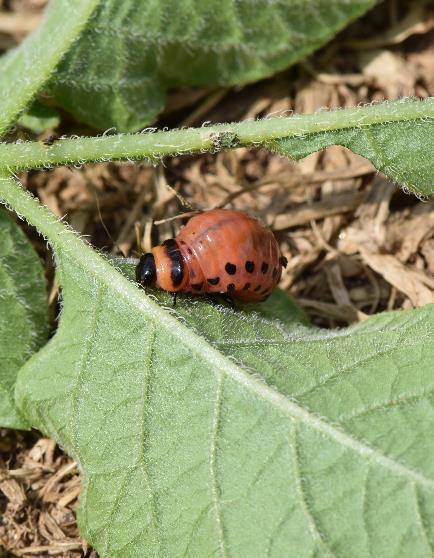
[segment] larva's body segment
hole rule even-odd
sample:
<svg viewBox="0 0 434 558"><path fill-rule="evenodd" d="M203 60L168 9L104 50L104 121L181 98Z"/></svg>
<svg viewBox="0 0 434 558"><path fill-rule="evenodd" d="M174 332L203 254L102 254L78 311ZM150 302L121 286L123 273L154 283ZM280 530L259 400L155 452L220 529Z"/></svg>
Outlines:
<svg viewBox="0 0 434 558"><path fill-rule="evenodd" d="M143 255L137 268L137 280L143 284L154 284L158 287L170 292L186 292L194 294L217 293L224 293L235 299L247 302L262 301L268 296L280 280L282 268L286 263L286 259L281 257L278 245L271 231L253 218L243 213L230 210L214 209L192 217L176 237L153 249L151 254ZM155 270L152 269L152 255Z"/></svg>

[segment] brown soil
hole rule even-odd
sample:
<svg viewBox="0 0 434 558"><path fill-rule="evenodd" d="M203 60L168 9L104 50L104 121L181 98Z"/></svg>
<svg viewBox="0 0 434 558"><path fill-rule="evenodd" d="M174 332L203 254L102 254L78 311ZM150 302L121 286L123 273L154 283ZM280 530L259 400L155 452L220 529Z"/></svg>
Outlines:
<svg viewBox="0 0 434 558"><path fill-rule="evenodd" d="M72 226L100 248L131 256L174 234L182 222L179 216L192 210L226 206L248 211L272 226L289 262L281 284L305 309L314 324L328 328L344 326L385 310L406 309L434 302L434 201L420 200L399 190L367 161L342 147L333 147L295 163L262 150L239 149L218 154L167 159L165 165L154 169L142 164L96 164L77 169L64 167L47 171L31 171L21 179L58 217L66 215ZM204 121L219 122L261 117L267 114L311 113L323 107L342 107L412 95L426 97L434 95L434 14L428 2L388 0L305 62L268 80L239 89L198 90L173 93L158 126L201 125ZM92 556L92 551L79 539L74 514L81 485L75 466L52 442L33 434L0 430L0 556ZM45 0L0 0L0 50L13 46L36 24ZM66 116L58 133L93 133L75 124ZM47 275L52 278L51 263L43 242L30 232L47 265ZM52 286L50 300L55 311L57 290Z"/></svg>

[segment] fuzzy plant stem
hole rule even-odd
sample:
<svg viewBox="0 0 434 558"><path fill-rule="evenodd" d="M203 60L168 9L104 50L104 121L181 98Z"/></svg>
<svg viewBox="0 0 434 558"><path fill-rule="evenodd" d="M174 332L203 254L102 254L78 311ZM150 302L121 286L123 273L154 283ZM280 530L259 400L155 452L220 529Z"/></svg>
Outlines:
<svg viewBox="0 0 434 558"><path fill-rule="evenodd" d="M319 112L314 114L268 118L231 124L222 124L205 127L153 132L150 128L136 134L103 135L98 137L81 137L60 139L52 145L46 145L41 142L30 142L10 144L0 143L0 167L10 172L33 168L46 168L58 165L79 165L89 162L100 162L114 160L148 159L154 162L165 156L202 152L216 152L224 149L245 146L259 146L265 144L272 148L273 140L291 137L301 137L328 131L352 128L362 128L378 124L419 119L434 118L434 97L425 100L409 99L340 110Z"/></svg>

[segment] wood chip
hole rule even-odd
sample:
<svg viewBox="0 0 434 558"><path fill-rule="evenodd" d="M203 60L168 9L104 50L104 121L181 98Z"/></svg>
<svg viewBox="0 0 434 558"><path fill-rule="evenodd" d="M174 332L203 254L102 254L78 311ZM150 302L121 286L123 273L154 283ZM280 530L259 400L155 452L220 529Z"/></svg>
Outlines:
<svg viewBox="0 0 434 558"><path fill-rule="evenodd" d="M23 487L16 480L8 478L0 482L0 488L1 492L5 495L8 500L13 508L17 511L23 507L27 499Z"/></svg>
<svg viewBox="0 0 434 558"><path fill-rule="evenodd" d="M311 300L298 298L296 302L306 309L314 310L325 317L330 317L335 319L342 323L350 324L355 322L364 320L367 316L362 312L356 310L351 306L339 305Z"/></svg>
<svg viewBox="0 0 434 558"><path fill-rule="evenodd" d="M395 256L388 254L385 255L372 253L364 247L361 247L361 253L364 260L371 268L379 274L400 291L407 295L414 307L416 307L434 302L434 291L425 286L418 275L411 269L401 263Z"/></svg>
<svg viewBox="0 0 434 558"><path fill-rule="evenodd" d="M432 276L434 276L434 238L428 240L424 243L422 248L421 251L426 261L427 265L427 272Z"/></svg>
<svg viewBox="0 0 434 558"><path fill-rule="evenodd" d="M288 229L297 226L309 223L313 220L321 219L333 215L354 211L363 201L366 195L364 192L350 192L330 197L330 198L321 201L303 204L295 208L291 209L290 213L282 214L275 217L273 224L273 230L278 231Z"/></svg>
<svg viewBox="0 0 434 558"><path fill-rule="evenodd" d="M42 499L47 502L52 501L57 501L58 497L58 493L55 489L56 485L66 476L69 475L77 469L77 465L73 460L59 469L49 480L44 486L40 492Z"/></svg>
<svg viewBox="0 0 434 558"><path fill-rule="evenodd" d="M333 261L325 264L325 270L329 286L334 299L338 306L353 306L348 292L345 286L342 276L341 270L339 265L337 261Z"/></svg>
<svg viewBox="0 0 434 558"><path fill-rule="evenodd" d="M82 550L82 543L79 541L75 542L59 542L51 545L31 546L18 550L16 552L18 556L24 556L36 554L40 554L45 555L52 556L65 553L69 551L78 551Z"/></svg>

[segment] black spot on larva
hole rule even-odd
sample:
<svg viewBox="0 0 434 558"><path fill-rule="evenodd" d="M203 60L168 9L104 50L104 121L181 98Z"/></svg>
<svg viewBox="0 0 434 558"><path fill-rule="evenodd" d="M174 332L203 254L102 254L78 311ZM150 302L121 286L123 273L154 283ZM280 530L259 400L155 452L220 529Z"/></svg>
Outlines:
<svg viewBox="0 0 434 558"><path fill-rule="evenodd" d="M182 240L178 242L180 242L180 244L185 245L185 241Z"/></svg>
<svg viewBox="0 0 434 558"><path fill-rule="evenodd" d="M229 262L227 262L225 266L225 268L226 272L230 275L234 275L236 272L236 265Z"/></svg>
<svg viewBox="0 0 434 558"><path fill-rule="evenodd" d="M227 285L227 292L229 293L233 293L235 290L235 284L231 283Z"/></svg>
<svg viewBox="0 0 434 558"><path fill-rule="evenodd" d="M251 283L248 283L248 282L244 285L243 290L247 290L251 287Z"/></svg>
<svg viewBox="0 0 434 558"><path fill-rule="evenodd" d="M278 274L278 269L276 268L274 268L272 274L272 278L275 279L277 278Z"/></svg>
<svg viewBox="0 0 434 558"><path fill-rule="evenodd" d="M189 248L187 248L187 252L191 255L193 254L192 250Z"/></svg>
<svg viewBox="0 0 434 558"><path fill-rule="evenodd" d="M171 262L171 279L174 287L179 286L182 282L184 273L183 258L178 246L177 242L173 239L167 239L163 244L166 249L166 253L169 258Z"/></svg>
<svg viewBox="0 0 434 558"><path fill-rule="evenodd" d="M254 292L258 292L261 288L261 285L258 285L254 290Z"/></svg>
<svg viewBox="0 0 434 558"><path fill-rule="evenodd" d="M201 283L193 284L191 284L191 286L194 290L199 291L202 289L203 283L202 281Z"/></svg>
<svg viewBox="0 0 434 558"><path fill-rule="evenodd" d="M267 262L263 262L261 266L261 272L264 274L266 274L268 270L269 267Z"/></svg>
<svg viewBox="0 0 434 558"><path fill-rule="evenodd" d="M283 256L279 258L279 262L282 267L286 268L288 264L288 259L285 257Z"/></svg>
<svg viewBox="0 0 434 558"><path fill-rule="evenodd" d="M212 278L208 278L207 281L210 285L217 285L219 283L220 279L220 277L216 277Z"/></svg>
<svg viewBox="0 0 434 558"><path fill-rule="evenodd" d="M246 271L249 273L253 273L255 266L254 262L252 261L246 261L245 266Z"/></svg>

